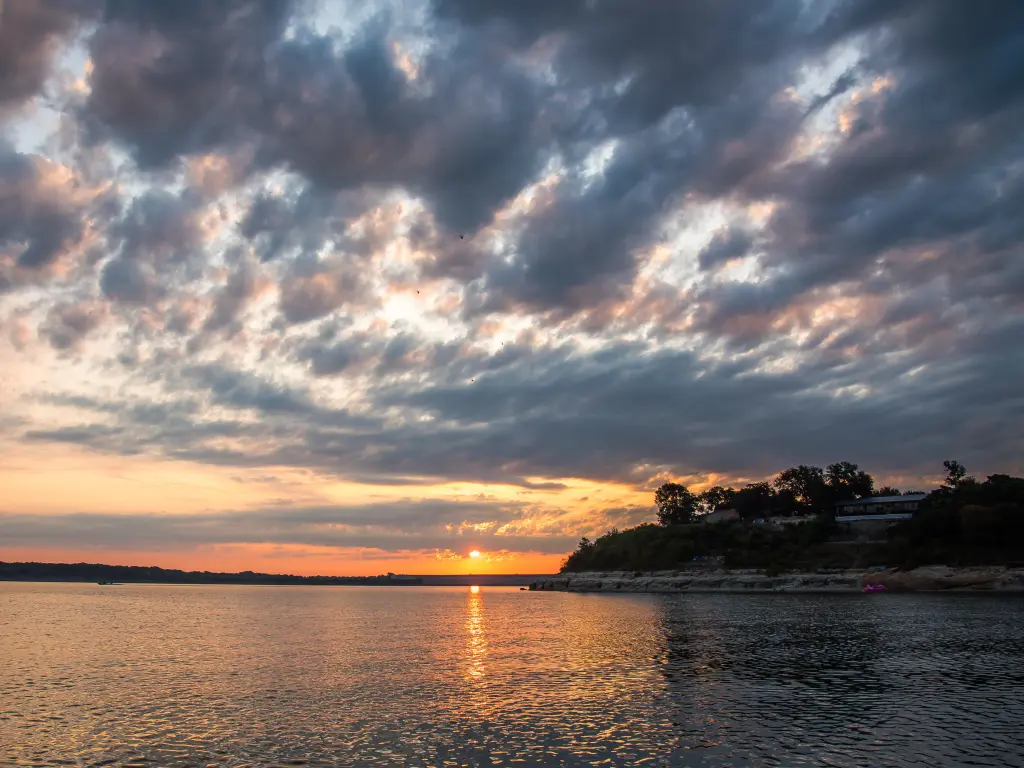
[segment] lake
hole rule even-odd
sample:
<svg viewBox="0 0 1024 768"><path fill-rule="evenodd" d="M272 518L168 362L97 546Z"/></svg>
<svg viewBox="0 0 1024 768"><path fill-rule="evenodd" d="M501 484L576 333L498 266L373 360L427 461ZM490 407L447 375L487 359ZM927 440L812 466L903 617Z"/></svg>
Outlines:
<svg viewBox="0 0 1024 768"><path fill-rule="evenodd" d="M302 765L377 766L604 765L752 766L1024 766L1024 599L969 595L592 595L524 592L514 588L149 586L0 583L0 766L237 766Z"/></svg>

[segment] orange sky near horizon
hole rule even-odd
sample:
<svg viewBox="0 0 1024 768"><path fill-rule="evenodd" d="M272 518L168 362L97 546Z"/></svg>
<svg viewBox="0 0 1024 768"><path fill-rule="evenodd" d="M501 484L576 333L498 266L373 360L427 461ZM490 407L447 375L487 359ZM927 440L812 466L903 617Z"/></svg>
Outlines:
<svg viewBox="0 0 1024 768"><path fill-rule="evenodd" d="M592 535L611 527L583 499L592 499L603 507L649 504L650 494L625 486L566 480L564 489L537 491L509 486L450 483L409 487L377 486L346 482L290 468L238 469L142 456L113 456L68 446L26 444L15 450L0 450L0 485L6 488L0 514L25 516L43 522L52 517L99 514L123 520L128 538L141 517L187 522L194 517L199 529L208 524L206 517L230 510L243 518L279 503L285 520L291 503L297 514L314 505L328 505L342 513L359 505L418 503L423 499L443 499L458 503L486 499L488 503L530 504L540 517L523 523L532 526L539 541L554 533L565 535L565 526L579 526ZM365 576L385 573L444 574L542 574L555 572L574 545L568 538L564 550L554 553L505 548L494 524L477 531L471 526L454 533L443 550L396 549L338 544L319 546L309 544L218 541L146 541L135 547L102 542L81 544L65 541L24 543L0 541L0 561L83 562L228 572L251 571L305 575ZM468 556L474 549L482 554L478 559Z"/></svg>
<svg viewBox="0 0 1024 768"><path fill-rule="evenodd" d="M314 551L268 552L260 547L225 547L221 546L186 552L145 553L105 548L79 549L51 548L0 548L0 560L12 562L85 563L133 566L151 566L189 571L207 571L232 573L245 571L306 576L374 576L388 573L422 575L493 575L497 574L542 575L556 573L566 555L517 554L514 559L496 562L483 559L440 560L432 556L409 554L372 552L367 559L363 553L322 553Z"/></svg>

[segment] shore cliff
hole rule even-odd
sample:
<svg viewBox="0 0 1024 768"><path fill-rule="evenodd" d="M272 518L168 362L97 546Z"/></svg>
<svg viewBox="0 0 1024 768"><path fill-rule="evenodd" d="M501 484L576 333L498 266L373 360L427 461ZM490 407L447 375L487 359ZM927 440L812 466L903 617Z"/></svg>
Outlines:
<svg viewBox="0 0 1024 768"><path fill-rule="evenodd" d="M649 572L590 572L568 573L535 581L528 587L532 591L667 593L694 592L848 592L862 592L868 585L881 585L891 592L1024 592L1024 569L998 566L963 568L929 566L910 570L850 570L834 572L769 574L754 570L667 571Z"/></svg>

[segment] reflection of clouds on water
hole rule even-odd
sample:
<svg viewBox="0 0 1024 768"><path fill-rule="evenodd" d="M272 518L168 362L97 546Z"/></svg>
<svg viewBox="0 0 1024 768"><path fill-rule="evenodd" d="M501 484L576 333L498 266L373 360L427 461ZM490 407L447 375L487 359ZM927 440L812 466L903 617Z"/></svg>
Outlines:
<svg viewBox="0 0 1024 768"><path fill-rule="evenodd" d="M478 586L472 586L469 592L467 602L467 612L465 624L466 634L466 677L471 678L483 678L486 673L487 640L485 635L483 597Z"/></svg>

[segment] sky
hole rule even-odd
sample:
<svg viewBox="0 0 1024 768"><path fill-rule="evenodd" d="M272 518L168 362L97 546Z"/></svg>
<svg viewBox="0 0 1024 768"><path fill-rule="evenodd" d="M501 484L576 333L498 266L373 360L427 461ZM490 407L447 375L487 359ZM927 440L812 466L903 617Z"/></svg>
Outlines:
<svg viewBox="0 0 1024 768"><path fill-rule="evenodd" d="M4 0L0 23L0 559L97 562L316 574L553 572L580 537L652 519L653 488L672 479L696 488L759 481L793 464L856 461L880 482L918 488L939 480L942 459L957 459L976 475L1024 470L1024 2L1016 0L359 0L175 0Z"/></svg>

